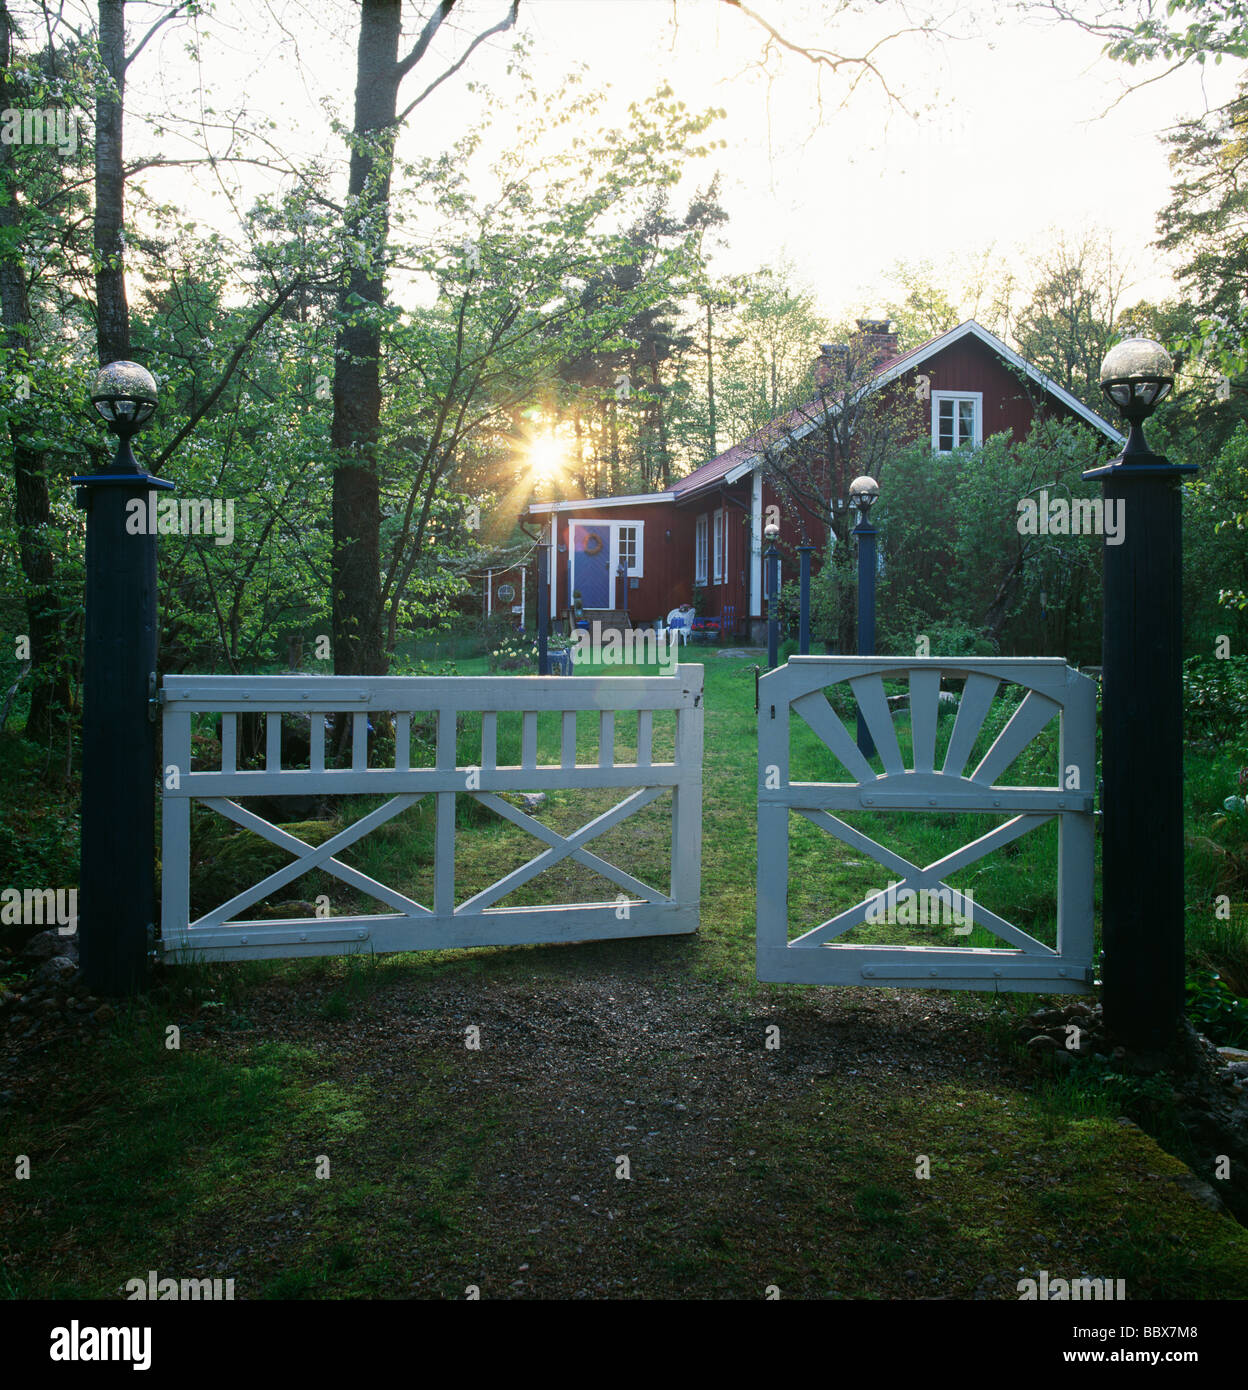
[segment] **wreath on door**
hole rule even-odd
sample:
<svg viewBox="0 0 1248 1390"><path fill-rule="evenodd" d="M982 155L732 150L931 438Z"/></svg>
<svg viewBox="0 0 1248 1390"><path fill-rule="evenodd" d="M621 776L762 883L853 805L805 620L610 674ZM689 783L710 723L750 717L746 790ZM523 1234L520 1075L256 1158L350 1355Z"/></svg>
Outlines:
<svg viewBox="0 0 1248 1390"><path fill-rule="evenodd" d="M595 555L601 551L602 547L602 541L599 535L595 533L590 533L587 538L584 549L587 555Z"/></svg>

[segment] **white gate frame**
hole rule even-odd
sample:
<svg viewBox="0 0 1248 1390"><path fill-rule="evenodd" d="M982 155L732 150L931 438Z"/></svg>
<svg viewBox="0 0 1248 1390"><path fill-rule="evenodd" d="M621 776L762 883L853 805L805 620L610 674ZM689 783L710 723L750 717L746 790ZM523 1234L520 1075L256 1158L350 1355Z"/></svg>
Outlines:
<svg viewBox="0 0 1248 1390"><path fill-rule="evenodd" d="M682 664L672 676L610 677L494 677L170 676L163 683L162 950L168 961L247 959L573 941L693 932L699 924L703 715L703 667ZM195 921L189 919L190 806L195 800L290 852L294 861ZM436 797L433 905L427 907L337 860L336 853L427 795ZM543 843L542 854L455 906L455 802L458 795L471 795ZM652 887L588 851L586 844L658 798L672 788L671 892ZM315 867L329 873L396 909L393 914L236 921L236 915ZM391 800L316 847L236 804L235 798L282 795L380 795ZM566 857L591 868L624 890L613 902L498 908L490 905ZM565 837L499 797L498 792L612 787L640 789ZM201 712L222 716L222 767L218 770L192 770L192 717ZM266 767L262 772L237 769L237 714L266 714ZM281 767L282 714L312 715L309 768ZM351 714L351 768L325 767L325 715ZM433 768L410 767L410 723L414 712L436 715L436 760ZM394 714L395 766L368 767L368 718ZM521 712L521 764L499 767L496 758L497 717L503 711ZM554 710L562 715L560 763L537 763L537 712ZM482 712L480 765L457 764L457 715ZM654 710L676 711L674 762L657 764L651 757ZM615 762L614 739L616 714L636 713L639 748L636 763ZM599 745L596 765L576 764L577 711L598 715Z"/></svg>
<svg viewBox="0 0 1248 1390"><path fill-rule="evenodd" d="M952 658L796 657L760 679L758 808L757 977L763 981L1081 994L1092 992L1096 684L1057 658ZM832 944L832 939L862 922L877 893L791 941L788 934L789 824L791 809L902 878L895 891L946 888L941 879L1055 817L1059 826L1057 950L1051 949L974 901L970 906L973 920L1016 949ZM916 866L828 812L859 809L961 813L1014 811L1019 814L987 834L927 866ZM790 709L799 715L857 781L830 784L789 781ZM996 786L996 780L1056 715L1060 720L1059 779L1054 787ZM848 682L886 770L876 774L821 691L839 682ZM987 753L968 775L964 769L1001 683L1017 684L1028 692ZM914 767L904 767L883 681L909 679ZM943 766L934 766L941 676L966 680Z"/></svg>

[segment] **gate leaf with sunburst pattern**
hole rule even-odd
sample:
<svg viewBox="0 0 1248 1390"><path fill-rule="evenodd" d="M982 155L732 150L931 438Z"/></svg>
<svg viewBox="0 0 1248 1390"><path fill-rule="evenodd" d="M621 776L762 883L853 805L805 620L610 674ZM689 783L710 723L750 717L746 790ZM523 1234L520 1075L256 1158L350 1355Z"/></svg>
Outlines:
<svg viewBox="0 0 1248 1390"><path fill-rule="evenodd" d="M1057 659L797 657L760 680L758 817L757 971L759 980L925 988L1088 993L1092 982L1095 735L1095 683ZM960 896L944 882L950 875L1055 818L1059 835L1057 945L1050 947L976 902L967 902L973 921L1000 939L1002 947L847 944L835 939L861 923L880 895L874 894L791 940L788 932L788 836L792 810L898 876L897 899L912 889ZM838 811L1014 814L991 831L927 865L917 865L838 818ZM796 712L847 771L851 781L794 783L789 777L790 711ZM1061 725L1056 785L1015 787L999 780L1055 717ZM882 772L874 768L824 694L826 687L847 684L878 752ZM1026 692L995 740L970 771L970 759L994 705L1011 684ZM884 681L907 681L912 743L911 766L904 763ZM963 681L956 719L939 769L935 764L943 681Z"/></svg>

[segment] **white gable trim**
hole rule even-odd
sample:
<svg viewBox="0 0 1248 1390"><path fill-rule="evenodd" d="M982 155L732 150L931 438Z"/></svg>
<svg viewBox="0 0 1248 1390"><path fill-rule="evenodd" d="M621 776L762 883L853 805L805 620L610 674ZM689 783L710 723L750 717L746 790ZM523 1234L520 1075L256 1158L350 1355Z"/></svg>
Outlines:
<svg viewBox="0 0 1248 1390"><path fill-rule="evenodd" d="M555 502L532 502L528 509L530 513L560 512L592 508L604 509L610 507L636 505L675 501L675 494L670 491L658 493L582 499L572 499Z"/></svg>
<svg viewBox="0 0 1248 1390"><path fill-rule="evenodd" d="M862 388L862 392L878 390L967 336L975 337L1104 435L1116 445L1125 445L1126 437L1103 418L1012 350L1001 340L973 320L967 320L945 334L898 359ZM761 467L763 455L761 451L736 466L725 475L724 482L731 485ZM819 410L804 424L792 432L790 437L795 440L802 438L822 421L827 411ZM787 436L776 441L776 447L785 447Z"/></svg>

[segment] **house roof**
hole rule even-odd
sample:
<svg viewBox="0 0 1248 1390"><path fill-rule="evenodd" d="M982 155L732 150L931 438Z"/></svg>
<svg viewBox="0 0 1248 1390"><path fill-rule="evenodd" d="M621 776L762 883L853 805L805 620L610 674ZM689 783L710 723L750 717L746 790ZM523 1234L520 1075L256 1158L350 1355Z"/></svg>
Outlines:
<svg viewBox="0 0 1248 1390"><path fill-rule="evenodd" d="M1126 437L1111 424L1007 346L1003 341L972 319L908 351L880 364L871 380L864 385L862 393L879 389L966 337L974 337L999 355L1117 445L1124 445ZM801 417L802 424L787 430L782 427L777 432L796 441L822 422L827 409L817 397L792 413ZM730 484L737 482L757 467L767 440L719 474L723 482ZM685 482L717 463L717 459L688 475ZM747 442L737 448L746 448Z"/></svg>
<svg viewBox="0 0 1248 1390"><path fill-rule="evenodd" d="M811 411L816 401L801 406L769 422L750 436L678 480L671 487L676 501L723 481L731 474L738 476L751 468L753 463L767 446L797 432L811 422Z"/></svg>
<svg viewBox="0 0 1248 1390"><path fill-rule="evenodd" d="M767 446L799 439L822 422L827 411L836 407L816 397L768 423L742 441L675 481L668 491L630 496L533 503L529 512L564 511L588 507L636 505L653 502L678 502L717 486L734 484L757 469ZM1126 437L1106 420L1007 346L1002 340L972 319L880 364L872 378L860 389L862 393L879 389L966 337L979 340L1116 445L1123 446Z"/></svg>

